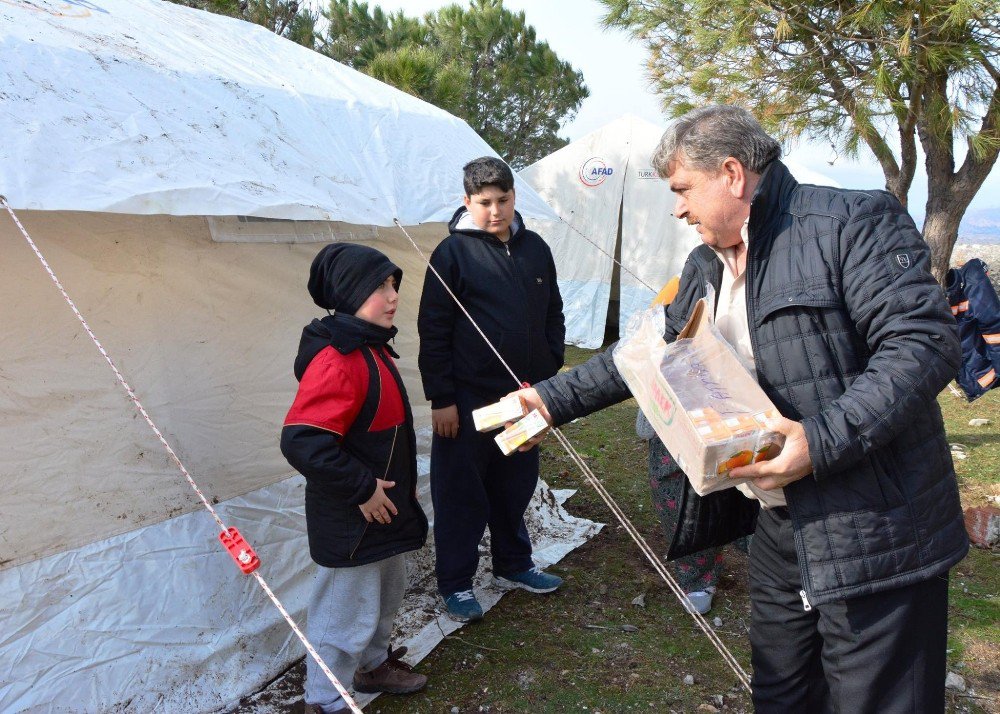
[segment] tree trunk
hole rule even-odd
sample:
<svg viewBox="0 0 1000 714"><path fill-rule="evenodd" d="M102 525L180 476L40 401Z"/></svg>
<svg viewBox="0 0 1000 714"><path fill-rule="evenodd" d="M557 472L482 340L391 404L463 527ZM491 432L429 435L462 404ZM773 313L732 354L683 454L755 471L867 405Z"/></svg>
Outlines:
<svg viewBox="0 0 1000 714"><path fill-rule="evenodd" d="M958 236L958 231L961 220L971 196L960 208L946 200L928 199L922 233L931 250L931 265L932 273L937 281L943 285L946 273L950 266L950 258Z"/></svg>

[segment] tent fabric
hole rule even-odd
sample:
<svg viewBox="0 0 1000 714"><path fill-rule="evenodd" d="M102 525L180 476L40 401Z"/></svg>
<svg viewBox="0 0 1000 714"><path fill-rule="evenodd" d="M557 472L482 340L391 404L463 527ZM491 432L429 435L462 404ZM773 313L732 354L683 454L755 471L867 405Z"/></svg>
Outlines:
<svg viewBox="0 0 1000 714"><path fill-rule="evenodd" d="M589 348L600 347L604 338L609 302L613 298L614 256L620 252L621 269L619 323L623 328L632 312L645 307L670 277L679 273L688 252L699 243L696 231L672 217L674 198L666 182L659 179L649 161L662 134L661 128L628 114L557 151L521 171L519 175L555 209L563 221L536 220L528 222L552 247L567 320L567 343Z"/></svg>
<svg viewBox="0 0 1000 714"><path fill-rule="evenodd" d="M168 440L204 490L222 501L282 480L293 473L277 448L278 428L297 388L291 369L302 326L325 313L313 305L305 286L317 245L213 243L204 218L76 213L21 213L22 221ZM0 456L10 509L0 525L0 569L163 520L202 507L141 418L137 418L114 377L8 217L0 215L0 246L5 257L5 280L0 282L0 310L5 328L0 337L0 433L9 448ZM400 369L418 413L424 410L416 366L417 344L415 321L424 264L398 228L383 228L369 244L389 254L404 271L395 348L401 356ZM407 229L427 252L448 232L442 223Z"/></svg>
<svg viewBox="0 0 1000 714"><path fill-rule="evenodd" d="M262 573L295 614L302 615L310 570L301 509L301 477L293 475L278 450L278 430L295 390L292 365L302 325L320 313L304 289L317 241L359 240L382 250L411 277L402 284L395 345L426 454L430 408L419 399L415 318L424 264L392 219L399 218L426 254L447 232L443 224L461 200L461 166L472 157L494 153L459 119L252 25L156 0L0 0L0 132L0 188L151 415L198 483L228 521L241 528L263 559ZM0 502L0 711L213 711L232 704L285 669L301 652L276 610L221 550L214 525L134 408L11 221L0 213L0 254L5 258L0 285L0 470L5 489ZM546 497L538 507L555 523L551 552L563 552L594 532L594 523L573 523ZM529 186L518 182L518 208L527 217L555 216ZM429 579L427 548L415 573ZM426 455L420 488L426 497Z"/></svg>
<svg viewBox="0 0 1000 714"><path fill-rule="evenodd" d="M7 446L0 455L5 487L0 506L0 616L6 627L0 648L0 711L214 711L234 705L303 655L302 647L256 584L241 575L218 543L216 526L133 407L12 222L0 214L0 254L5 256L5 279L0 288L0 440ZM262 574L299 619L304 612L312 577L305 532L301 476L294 475L278 451L278 429L297 388L291 370L302 325L323 312L312 304L305 287L316 244L213 242L206 218L19 211L23 223L162 431L229 526L237 525L262 557ZM422 280L403 279L395 342L418 428L419 497L429 513L429 408L420 397L415 320ZM416 554L400 639L426 655L449 625L437 622L431 546ZM551 563L596 533L600 525L568 516L542 487L532 506L537 559ZM399 229L379 228L367 243L383 251L410 276L421 276L425 265ZM407 228L425 254L448 232L444 223Z"/></svg>
<svg viewBox="0 0 1000 714"><path fill-rule="evenodd" d="M0 192L18 209L185 215L237 215L384 225L447 221L462 195L460 168L474 157L496 154L465 122L431 105L252 24L157 0L97 0L69 3L52 0L6 0L0 4L0 82L3 92L0 133L11 140L0 143ZM519 184L519 209L524 216L554 216L526 185Z"/></svg>
<svg viewBox="0 0 1000 714"><path fill-rule="evenodd" d="M675 200L667 182L660 179L651 166L651 158L665 128L627 114L520 171L519 176L535 189L560 216L561 223L545 219L528 222L552 247L567 320L566 343L593 349L602 346L610 301L618 297L618 331L620 335L632 314L647 307L657 293L671 277L679 274L688 253L701 242L696 230L672 216ZM795 162L785 162L795 177L804 183L837 186L836 182ZM615 255L624 267L619 276L612 259Z"/></svg>

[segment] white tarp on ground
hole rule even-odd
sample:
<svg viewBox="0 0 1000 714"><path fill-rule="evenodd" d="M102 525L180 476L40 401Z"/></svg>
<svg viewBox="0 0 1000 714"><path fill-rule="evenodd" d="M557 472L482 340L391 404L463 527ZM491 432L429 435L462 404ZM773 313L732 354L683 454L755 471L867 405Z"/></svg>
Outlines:
<svg viewBox="0 0 1000 714"><path fill-rule="evenodd" d="M447 220L461 198L460 169L467 160L495 152L460 119L255 25L157 0L3 0L0 4L0 151L0 190L16 208L184 215L236 215L388 225L397 217L404 225ZM518 209L525 215L552 215L531 191L521 190Z"/></svg>
<svg viewBox="0 0 1000 714"><path fill-rule="evenodd" d="M696 230L673 217L674 197L667 182L657 177L650 160L665 128L627 114L522 170L519 175L557 211L563 222L527 221L552 246L567 319L567 343L589 348L599 348L604 340L609 304L617 300L619 334L635 311L645 308L669 279L680 273L688 253L701 242ZM793 162L785 162L799 181L823 185L837 185L833 180ZM611 257L616 256L626 270L618 271Z"/></svg>
<svg viewBox="0 0 1000 714"><path fill-rule="evenodd" d="M671 215L675 200L666 182L657 177L649 162L664 129L628 114L557 151L520 172L520 177L533 187L560 216L563 222L528 221L552 247L567 318L567 342L592 349L602 345L610 300L620 299L619 324L622 328L633 311L646 307L671 276L678 274L689 251L698 244L697 232ZM620 272L619 295L612 294L616 272L612 257L617 256L626 270Z"/></svg>

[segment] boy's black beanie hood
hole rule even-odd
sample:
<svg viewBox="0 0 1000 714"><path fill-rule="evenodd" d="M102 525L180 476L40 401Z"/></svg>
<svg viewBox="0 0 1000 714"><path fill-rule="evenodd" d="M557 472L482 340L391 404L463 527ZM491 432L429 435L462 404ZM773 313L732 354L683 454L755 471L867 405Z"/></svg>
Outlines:
<svg viewBox="0 0 1000 714"><path fill-rule="evenodd" d="M308 284L308 290L314 301L321 308L353 315L376 289L390 276L395 275L397 290L402 281L402 270L394 264L382 252L367 246L345 243L334 243L326 246L318 253L311 266Z"/></svg>

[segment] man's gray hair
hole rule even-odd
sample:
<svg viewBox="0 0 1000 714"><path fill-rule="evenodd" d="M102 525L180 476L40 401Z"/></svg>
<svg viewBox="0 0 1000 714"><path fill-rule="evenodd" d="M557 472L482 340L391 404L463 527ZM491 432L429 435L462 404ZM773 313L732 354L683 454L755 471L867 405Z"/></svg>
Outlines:
<svg viewBox="0 0 1000 714"><path fill-rule="evenodd" d="M781 147L778 141L771 137L748 111L739 107L724 105L713 105L691 111L674 121L663 135L652 159L652 166L662 178L667 178L672 164L682 158L686 167L714 173L719 170L725 159L731 156L737 159L749 171L760 174L770 162L780 157Z"/></svg>

